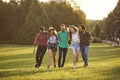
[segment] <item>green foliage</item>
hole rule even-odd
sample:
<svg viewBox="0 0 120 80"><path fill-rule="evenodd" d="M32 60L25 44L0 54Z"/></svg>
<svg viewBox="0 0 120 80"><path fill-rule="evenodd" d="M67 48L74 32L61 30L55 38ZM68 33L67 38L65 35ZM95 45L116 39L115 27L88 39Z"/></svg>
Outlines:
<svg viewBox="0 0 120 80"><path fill-rule="evenodd" d="M96 25L95 29L94 30L94 36L96 37L100 37L100 29L99 25Z"/></svg>
<svg viewBox="0 0 120 80"><path fill-rule="evenodd" d="M94 31L94 29L97 24L99 24L100 21L98 20L87 20L87 30L89 30L92 34Z"/></svg>
<svg viewBox="0 0 120 80"><path fill-rule="evenodd" d="M108 38L106 39L110 40L114 37L119 37L120 39L120 0L118 0L118 3L114 10L108 14L107 18L106 18L102 20L88 20L87 23L87 27L88 25L87 29L91 32L93 36L99 38L104 39Z"/></svg>
<svg viewBox="0 0 120 80"><path fill-rule="evenodd" d="M104 34L107 38L113 36L119 37L120 39L120 0L118 0L118 3L114 10L110 13L109 14L108 16L104 21L105 24L104 25L105 29L104 27Z"/></svg>
<svg viewBox="0 0 120 80"><path fill-rule="evenodd" d="M102 42L101 38L97 37L94 37L93 43L101 43Z"/></svg>
<svg viewBox="0 0 120 80"><path fill-rule="evenodd" d="M8 3L7 3L0 1L0 36L4 36L0 38L0 41L1 43L6 42L12 43L25 44L32 44L33 42L33 40L36 34L39 30L40 25L41 26L45 26L47 30L49 28L47 27L53 26L58 32L59 28L59 25L63 23L67 25L68 26L70 24L78 25L82 23L86 23L86 18L84 13L78 8L74 9L70 4L63 0L64 1L53 1L44 3L37 0L20 0L18 3L17 0L12 0Z"/></svg>

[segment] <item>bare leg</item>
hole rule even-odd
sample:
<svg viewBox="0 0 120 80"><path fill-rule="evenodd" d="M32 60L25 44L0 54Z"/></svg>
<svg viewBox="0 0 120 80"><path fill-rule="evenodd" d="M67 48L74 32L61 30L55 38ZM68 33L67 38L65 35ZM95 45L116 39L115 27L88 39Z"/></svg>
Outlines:
<svg viewBox="0 0 120 80"><path fill-rule="evenodd" d="M77 54L76 56L76 51L73 47L72 50L74 56L73 61L73 67L76 67L76 60Z"/></svg>
<svg viewBox="0 0 120 80"><path fill-rule="evenodd" d="M53 54L53 55L54 67L56 67L56 52L52 52Z"/></svg>
<svg viewBox="0 0 120 80"><path fill-rule="evenodd" d="M80 54L80 50L76 50L76 64L78 62L79 54Z"/></svg>
<svg viewBox="0 0 120 80"><path fill-rule="evenodd" d="M48 51L48 64L47 68L49 68L51 63L52 51L50 48Z"/></svg>

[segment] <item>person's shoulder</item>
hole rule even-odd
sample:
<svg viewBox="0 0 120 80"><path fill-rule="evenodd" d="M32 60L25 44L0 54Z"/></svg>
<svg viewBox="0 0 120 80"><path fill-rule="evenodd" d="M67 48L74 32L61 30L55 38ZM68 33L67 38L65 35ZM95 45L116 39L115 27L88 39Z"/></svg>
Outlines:
<svg viewBox="0 0 120 80"><path fill-rule="evenodd" d="M36 37L42 36L41 35L40 31L39 33L36 34Z"/></svg>
<svg viewBox="0 0 120 80"><path fill-rule="evenodd" d="M44 33L48 35L50 33L48 31L44 31Z"/></svg>
<svg viewBox="0 0 120 80"><path fill-rule="evenodd" d="M44 33L48 33L48 31L44 31Z"/></svg>
<svg viewBox="0 0 120 80"><path fill-rule="evenodd" d="M88 31L86 31L86 35L91 36L90 32Z"/></svg>
<svg viewBox="0 0 120 80"><path fill-rule="evenodd" d="M65 33L70 33L67 31L65 31Z"/></svg>
<svg viewBox="0 0 120 80"><path fill-rule="evenodd" d="M59 31L58 34L62 33L62 31Z"/></svg>
<svg viewBox="0 0 120 80"><path fill-rule="evenodd" d="M88 31L86 31L86 34L90 34L90 32Z"/></svg>
<svg viewBox="0 0 120 80"><path fill-rule="evenodd" d="M78 35L80 33L78 29L76 32Z"/></svg>
<svg viewBox="0 0 120 80"><path fill-rule="evenodd" d="M36 34L37 36L41 34L40 32Z"/></svg>

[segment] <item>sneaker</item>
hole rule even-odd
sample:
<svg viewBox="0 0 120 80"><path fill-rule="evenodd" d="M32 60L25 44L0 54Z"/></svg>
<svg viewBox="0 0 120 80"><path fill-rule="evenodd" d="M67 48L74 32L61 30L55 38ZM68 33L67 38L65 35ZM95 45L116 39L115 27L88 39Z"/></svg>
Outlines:
<svg viewBox="0 0 120 80"><path fill-rule="evenodd" d="M35 64L35 68L39 68L38 64Z"/></svg>
<svg viewBox="0 0 120 80"><path fill-rule="evenodd" d="M49 64L47 67L48 68L50 68Z"/></svg>
<svg viewBox="0 0 120 80"><path fill-rule="evenodd" d="M89 64L85 64L84 67L87 67L88 65Z"/></svg>
<svg viewBox="0 0 120 80"><path fill-rule="evenodd" d="M61 66L62 67L64 67L63 63Z"/></svg>
<svg viewBox="0 0 120 80"><path fill-rule="evenodd" d="M73 64L73 68L76 68L78 66L74 65Z"/></svg>
<svg viewBox="0 0 120 80"><path fill-rule="evenodd" d="M56 68L56 65L54 65L54 68Z"/></svg>

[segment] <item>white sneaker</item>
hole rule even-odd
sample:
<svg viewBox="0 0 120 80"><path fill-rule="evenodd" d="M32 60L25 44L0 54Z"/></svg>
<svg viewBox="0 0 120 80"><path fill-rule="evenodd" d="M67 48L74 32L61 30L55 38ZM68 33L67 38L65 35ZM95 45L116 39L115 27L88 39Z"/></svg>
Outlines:
<svg viewBox="0 0 120 80"><path fill-rule="evenodd" d="M73 68L76 68L78 66L74 65L73 64Z"/></svg>

